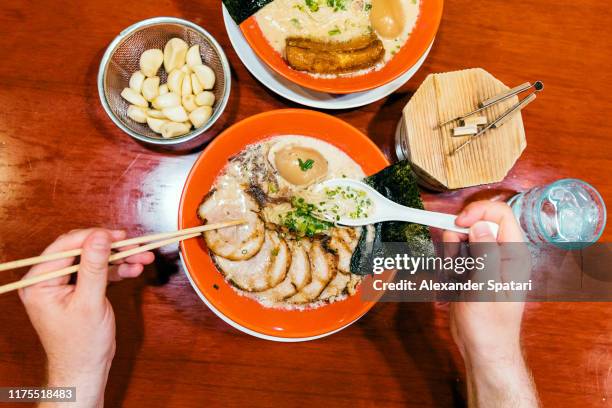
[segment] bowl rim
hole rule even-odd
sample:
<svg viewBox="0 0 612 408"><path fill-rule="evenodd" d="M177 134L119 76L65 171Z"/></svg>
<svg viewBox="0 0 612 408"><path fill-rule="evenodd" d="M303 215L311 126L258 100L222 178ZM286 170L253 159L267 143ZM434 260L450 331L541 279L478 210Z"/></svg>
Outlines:
<svg viewBox="0 0 612 408"><path fill-rule="evenodd" d="M185 143L193 140L211 128L225 110L228 102L231 90L231 71L229 62L221 46L213 36L206 30L200 26L190 21L181 18L160 16L139 21L129 26L120 32L111 42L106 49L104 53L99 66L97 79L98 95L103 108L113 123L123 131L133 138L146 143L162 146L167 145L175 145ZM210 119L205 125L177 138L159 139L146 136L138 133L125 126L112 110L106 98L104 88L104 84L110 60L117 47L133 34L143 28L161 24L176 24L191 28L203 36L209 41L220 58L224 76L224 96L215 109Z"/></svg>
<svg viewBox="0 0 612 408"><path fill-rule="evenodd" d="M293 343L311 341L323 338L331 335L343 330L356 322L359 318L352 321L347 324L332 331L308 337L285 337L275 336L268 334L264 334L244 326L232 320L215 307L213 303L203 294L187 269L183 254L179 250L179 257L183 270L192 287L196 292L198 296L202 301L213 313L227 324L244 333L260 339L284 343Z"/></svg>
<svg viewBox="0 0 612 408"><path fill-rule="evenodd" d="M443 14L444 0L421 0L419 16L415 26L408 39L399 52L380 69L356 76L325 78L318 78L304 72L294 70L286 62L279 53L272 48L263 34L254 15L242 22L239 26L244 37L259 59L275 72L290 81L305 88L333 94L347 94L371 90L389 83L402 75L415 65L432 43L438 31Z"/></svg>
<svg viewBox="0 0 612 408"><path fill-rule="evenodd" d="M248 117L234 124L211 142L194 163L187 177L181 194L177 218L178 228L185 228L196 222L193 208L209 188L229 157L237 153L247 145L284 134L300 134L328 142L346 152L363 167L366 174L377 171L388 165L389 161L375 143L362 132L348 123L331 115L314 110L300 109L280 109L261 113ZM281 341L305 341L324 337L349 326L363 316L377 302L361 299L361 288L356 294L341 302L335 302L320 308L291 311L266 308L254 300L240 295L229 285L215 267L211 258L201 241L180 242L181 258L185 267L184 271L199 297L208 305L213 304L211 310L230 325L244 332L263 339ZM317 321L321 324L302 326L303 321ZM324 121L331 125L318 131ZM314 133L302 133L307 126ZM343 136L339 136L338 129L343 129ZM296 127L296 120L302 123ZM296 313L288 317L287 313ZM346 151L347 146L354 146Z"/></svg>

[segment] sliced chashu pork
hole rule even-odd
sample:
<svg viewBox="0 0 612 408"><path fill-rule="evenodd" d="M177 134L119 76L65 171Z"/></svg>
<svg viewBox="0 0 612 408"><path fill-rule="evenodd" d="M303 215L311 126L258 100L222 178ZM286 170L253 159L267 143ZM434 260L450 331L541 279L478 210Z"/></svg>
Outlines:
<svg viewBox="0 0 612 408"><path fill-rule="evenodd" d="M249 260L234 261L219 256L215 257L215 262L225 277L241 289L251 292L260 292L275 286L282 282L286 276L290 261L290 254L287 245L284 240L280 239L277 232L273 231L269 231L265 233L265 240L259 252Z"/></svg>
<svg viewBox="0 0 612 408"><path fill-rule="evenodd" d="M325 288L318 297L318 299L323 300L327 300L333 297L342 295L345 291L351 279L351 275L342 272L338 272L329 284Z"/></svg>
<svg viewBox="0 0 612 408"><path fill-rule="evenodd" d="M308 253L310 264L312 278L310 282L294 295L287 299L289 303L299 303L297 304L307 303L316 299L335 276L337 273L336 262L337 264L336 256L325 249L320 241L314 241Z"/></svg>
<svg viewBox="0 0 612 408"><path fill-rule="evenodd" d="M350 273L350 264L352 255L359 239L359 236L354 228L334 228L331 233L331 237L327 243L327 246L338 255L338 268L340 272L348 274Z"/></svg>
<svg viewBox="0 0 612 408"><path fill-rule="evenodd" d="M204 238L208 248L215 254L233 261L249 259L258 253L264 242L264 223L255 211L258 207L254 201L238 187L231 185L224 185L223 187L215 190L207 196L198 209L198 216L206 223L215 223L241 219L245 219L248 223L232 227L204 232Z"/></svg>
<svg viewBox="0 0 612 408"><path fill-rule="evenodd" d="M259 293L256 295L261 300L271 302L278 302L294 294L308 284L311 279L311 274L310 265L305 243L292 241L288 243L291 254L291 260L290 265L284 280L276 286Z"/></svg>
<svg viewBox="0 0 612 408"><path fill-rule="evenodd" d="M325 288L319 296L320 300L327 300L349 291L349 285L354 278L350 271L350 263L353 252L359 240L360 231L353 228L333 228L330 239L327 243L327 246L336 253L338 261L337 267L339 272ZM353 292L358 281L353 283Z"/></svg>

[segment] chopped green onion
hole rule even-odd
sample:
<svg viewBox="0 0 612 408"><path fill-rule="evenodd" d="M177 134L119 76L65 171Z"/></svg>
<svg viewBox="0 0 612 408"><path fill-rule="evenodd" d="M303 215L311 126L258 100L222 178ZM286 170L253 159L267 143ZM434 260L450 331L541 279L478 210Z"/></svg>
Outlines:
<svg viewBox="0 0 612 408"><path fill-rule="evenodd" d="M319 4L317 0L305 0L305 3L308 8L313 12L317 12L319 9Z"/></svg>
<svg viewBox="0 0 612 408"><path fill-rule="evenodd" d="M305 172L305 171L309 170L313 167L314 163L314 160L310 159L305 160L307 161L302 161L302 159L298 158L298 163L299 165L301 170Z"/></svg>

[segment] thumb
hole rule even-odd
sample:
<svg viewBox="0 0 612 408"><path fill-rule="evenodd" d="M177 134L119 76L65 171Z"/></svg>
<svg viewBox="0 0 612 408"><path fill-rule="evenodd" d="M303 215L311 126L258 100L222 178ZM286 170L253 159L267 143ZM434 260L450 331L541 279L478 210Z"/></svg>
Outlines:
<svg viewBox="0 0 612 408"><path fill-rule="evenodd" d="M484 221L478 221L471 226L469 230L469 242L496 242L496 237L488 223Z"/></svg>
<svg viewBox="0 0 612 408"><path fill-rule="evenodd" d="M475 282L485 282L492 280L499 282L501 278L500 261L501 263L501 255L499 246L496 241L496 238L488 223L484 221L478 221L471 226L469 231L470 253L473 258L480 258L484 264L484 268L474 270L472 278ZM491 301L491 294L484 292L478 291L472 300Z"/></svg>
<svg viewBox="0 0 612 408"><path fill-rule="evenodd" d="M111 235L106 231L97 229L93 231L85 240L83 245L81 259L77 277L76 290L76 295L86 302L98 302L104 300L107 283L108 273L108 259L110 255L111 247Z"/></svg>

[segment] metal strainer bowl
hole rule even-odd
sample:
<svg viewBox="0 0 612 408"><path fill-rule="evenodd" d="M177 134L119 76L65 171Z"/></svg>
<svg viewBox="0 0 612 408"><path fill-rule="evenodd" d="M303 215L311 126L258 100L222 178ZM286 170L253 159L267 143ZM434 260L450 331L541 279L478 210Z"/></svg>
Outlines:
<svg viewBox="0 0 612 408"><path fill-rule="evenodd" d="M111 42L103 56L98 73L98 91L102 105L113 122L132 137L146 143L164 146L168 148L193 147L206 141L202 135L213 125L225 109L230 94L231 78L229 63L220 45L208 32L199 26L183 19L168 17L158 17L141 21L125 29ZM122 90L127 87L131 74L140 69L139 62L141 54L147 49L156 48L163 50L166 43L173 37L181 38L191 46L199 43L203 63L211 67L217 77L213 91L215 95L215 103L211 117L205 125L179 137L166 139L151 130L146 123L142 124L134 121L127 116L128 103L120 95ZM162 65L158 74L162 83L166 83L167 75Z"/></svg>

